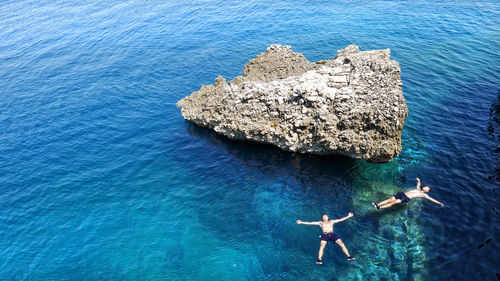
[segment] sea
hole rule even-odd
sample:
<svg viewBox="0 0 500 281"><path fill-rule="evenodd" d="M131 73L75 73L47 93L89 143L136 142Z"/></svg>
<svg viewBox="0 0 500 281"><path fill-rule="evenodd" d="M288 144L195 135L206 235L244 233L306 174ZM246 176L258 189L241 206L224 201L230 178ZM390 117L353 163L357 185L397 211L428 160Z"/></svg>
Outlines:
<svg viewBox="0 0 500 281"><path fill-rule="evenodd" d="M500 271L500 1L361 0L261 1L171 0L167 1L107 0L70 1L62 0L0 1L0 280L498 280ZM401 154L386 164L376 164L334 156L317 156L281 151L273 146L230 140L185 121L175 103L221 75L229 80L241 74L245 63L273 44L288 45L311 61L332 59L338 50L355 43L362 50L391 49L391 57L401 65L403 92L410 112L403 129ZM334 242L327 245L322 265L316 265L320 227L297 225L295 220L318 221L323 212L334 218L342 218L352 211L355 217L335 225L335 230L356 260L350 262ZM370 204L381 201L397 192L415 188L417 176L432 189L429 195L445 204L444 208L427 200L417 200L378 212Z"/></svg>

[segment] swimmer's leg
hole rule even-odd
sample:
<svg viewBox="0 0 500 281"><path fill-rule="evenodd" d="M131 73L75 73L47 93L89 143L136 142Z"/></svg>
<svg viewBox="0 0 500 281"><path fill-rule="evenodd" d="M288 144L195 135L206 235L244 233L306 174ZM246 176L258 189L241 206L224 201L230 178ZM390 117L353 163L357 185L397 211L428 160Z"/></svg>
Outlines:
<svg viewBox="0 0 500 281"><path fill-rule="evenodd" d="M397 199L395 200L390 203L383 206L380 206L380 208L388 208L401 203L402 201L399 199Z"/></svg>
<svg viewBox="0 0 500 281"><path fill-rule="evenodd" d="M393 196L392 197L377 204L380 208L384 208L381 206L391 203L397 199Z"/></svg>
<svg viewBox="0 0 500 281"><path fill-rule="evenodd" d="M319 261L315 262L320 264L322 262L322 258L324 253L324 249L327 244L327 241L321 240L320 245L319 251L318 254L318 260Z"/></svg>
<svg viewBox="0 0 500 281"><path fill-rule="evenodd" d="M350 257L349 251L348 250L342 240L343 239L338 239L334 242L336 243L340 246L342 250L347 257Z"/></svg>

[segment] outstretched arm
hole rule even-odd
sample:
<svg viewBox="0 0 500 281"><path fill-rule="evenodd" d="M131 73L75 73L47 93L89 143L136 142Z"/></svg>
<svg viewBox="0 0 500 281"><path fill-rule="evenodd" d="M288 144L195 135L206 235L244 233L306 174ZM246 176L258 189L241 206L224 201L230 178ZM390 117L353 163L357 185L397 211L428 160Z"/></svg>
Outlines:
<svg viewBox="0 0 500 281"><path fill-rule="evenodd" d="M426 194L425 198L428 199L428 200L440 205L442 206L440 207L444 207L444 204L437 200L427 195Z"/></svg>
<svg viewBox="0 0 500 281"><path fill-rule="evenodd" d="M419 178L417 176L416 181L417 179L417 184L416 188L417 190L421 190L421 182Z"/></svg>
<svg viewBox="0 0 500 281"><path fill-rule="evenodd" d="M320 223L319 221L317 222L302 222L301 220L297 220L296 222L297 224L310 225L318 225L319 227Z"/></svg>
<svg viewBox="0 0 500 281"><path fill-rule="evenodd" d="M346 220L349 219L349 218L354 216L352 212L349 212L347 216L340 219L333 220L334 223L338 223Z"/></svg>

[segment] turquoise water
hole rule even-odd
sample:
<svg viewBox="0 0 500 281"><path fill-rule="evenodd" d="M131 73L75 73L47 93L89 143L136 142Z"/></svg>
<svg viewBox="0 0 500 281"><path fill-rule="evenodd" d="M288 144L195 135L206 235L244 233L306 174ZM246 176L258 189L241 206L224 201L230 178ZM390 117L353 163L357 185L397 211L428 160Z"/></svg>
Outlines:
<svg viewBox="0 0 500 281"><path fill-rule="evenodd" d="M500 5L495 1L233 1L88 1L78 4L68 1L3 1L0 5L0 280L486 280L493 280L500 267L499 195L500 113ZM403 133L403 153L388 164L373 164L341 158L291 154L266 146L228 140L184 121L175 102L212 81L220 74L230 79L240 74L244 64L272 43L290 44L310 60L330 59L338 50L354 42L363 50L391 48L393 58L400 62L409 115ZM327 245L323 266L315 265L319 228L295 225L295 219L317 220L324 211L332 217L342 217L352 210L356 216L335 228L357 261L348 263L338 247ZM430 202L419 201L382 212L374 212L369 203L382 200L397 191L413 187L417 176L433 188L431 195L447 204L444 209ZM476 249L489 238L492 242Z"/></svg>

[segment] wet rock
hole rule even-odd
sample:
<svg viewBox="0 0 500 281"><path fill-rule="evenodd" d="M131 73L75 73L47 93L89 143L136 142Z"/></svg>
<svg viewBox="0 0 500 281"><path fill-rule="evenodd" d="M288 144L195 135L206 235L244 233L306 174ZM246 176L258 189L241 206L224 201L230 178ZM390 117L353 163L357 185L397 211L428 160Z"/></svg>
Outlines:
<svg viewBox="0 0 500 281"><path fill-rule="evenodd" d="M296 152L319 154L339 154L354 158L366 159L373 162L386 162L397 156L401 149L401 134L408 111L402 91L399 63L390 59L390 50L360 51L356 45L351 45L340 51L332 60L324 60L316 63L310 62L301 54L292 51L290 46L271 45L266 51L248 62L243 69L243 76L238 76L228 83L223 77L219 76L213 85L203 85L201 89L184 98L177 103L184 118L200 126L212 128L217 132L230 138L270 143L284 150Z"/></svg>

